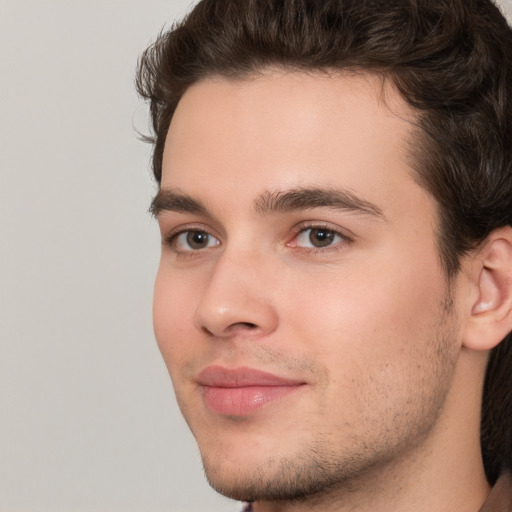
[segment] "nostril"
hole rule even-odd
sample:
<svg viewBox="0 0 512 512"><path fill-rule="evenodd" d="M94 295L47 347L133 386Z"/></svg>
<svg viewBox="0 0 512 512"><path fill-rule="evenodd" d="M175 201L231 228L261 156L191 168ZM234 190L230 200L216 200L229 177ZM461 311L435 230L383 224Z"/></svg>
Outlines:
<svg viewBox="0 0 512 512"><path fill-rule="evenodd" d="M257 328L257 325L252 323L246 322L239 322L241 323L234 324L233 327L240 326L252 330Z"/></svg>
<svg viewBox="0 0 512 512"><path fill-rule="evenodd" d="M243 335L246 334L253 333L258 330L258 325L250 322L237 322L230 325L226 329L225 333L227 336L239 334Z"/></svg>
<svg viewBox="0 0 512 512"><path fill-rule="evenodd" d="M214 336L213 332L211 331L207 328L203 326L204 327L201 327L202 332L208 335L209 336Z"/></svg>
<svg viewBox="0 0 512 512"><path fill-rule="evenodd" d="M239 331L248 330L252 331L257 329L258 327L256 324L248 322L239 322L229 325L225 332L225 335L228 335L234 331ZM204 326L201 329L203 333L209 336L216 336L215 332Z"/></svg>

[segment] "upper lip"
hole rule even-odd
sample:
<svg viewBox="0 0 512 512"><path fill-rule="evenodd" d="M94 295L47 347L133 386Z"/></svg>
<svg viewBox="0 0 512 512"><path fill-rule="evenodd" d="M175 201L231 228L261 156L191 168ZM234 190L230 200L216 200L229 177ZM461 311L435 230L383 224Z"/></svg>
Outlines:
<svg viewBox="0 0 512 512"><path fill-rule="evenodd" d="M265 387L280 386L297 386L306 383L300 380L285 378L260 370L243 367L234 369L230 369L219 366L208 366L199 373L197 380L200 385L211 387L216 387L235 388L257 386Z"/></svg>

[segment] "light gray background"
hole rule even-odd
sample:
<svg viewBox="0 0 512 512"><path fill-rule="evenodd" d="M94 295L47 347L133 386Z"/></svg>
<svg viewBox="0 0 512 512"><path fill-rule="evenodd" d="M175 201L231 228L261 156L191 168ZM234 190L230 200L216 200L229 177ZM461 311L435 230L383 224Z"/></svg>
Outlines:
<svg viewBox="0 0 512 512"><path fill-rule="evenodd" d="M169 378L152 337L151 302L153 280L159 256L159 239L156 225L145 212L154 191L149 171L149 147L138 141L134 129L147 130L147 109L135 95L132 81L137 57L165 23L188 11L189 0L0 0L0 507L0 512L199 512L237 511L238 505L211 492L204 479L197 450L175 404ZM512 13L511 0L503 1L508 12Z"/></svg>
<svg viewBox="0 0 512 512"><path fill-rule="evenodd" d="M159 255L159 238L156 226L146 211L154 190L149 171L149 146L138 141L134 128L147 131L147 109L134 92L133 81L137 57L166 22L187 11L190 0L0 0L0 473L0 512L75 512L232 511L240 507L212 492L204 479L196 446L176 407L170 381L153 338L151 319L152 286Z"/></svg>

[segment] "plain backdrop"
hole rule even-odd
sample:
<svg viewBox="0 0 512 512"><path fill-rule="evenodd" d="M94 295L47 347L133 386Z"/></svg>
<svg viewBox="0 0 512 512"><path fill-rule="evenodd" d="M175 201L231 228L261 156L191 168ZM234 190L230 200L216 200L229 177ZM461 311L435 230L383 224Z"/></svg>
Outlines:
<svg viewBox="0 0 512 512"><path fill-rule="evenodd" d="M190 0L0 0L0 512L182 512L239 510L239 506L212 491L204 479L198 451L177 408L169 377L154 341L151 322L152 287L159 256L159 236L155 223L146 212L155 188L150 176L150 147L137 140L136 129L148 132L147 108L134 92L133 81L137 58L165 24L188 11Z"/></svg>
<svg viewBox="0 0 512 512"><path fill-rule="evenodd" d="M171 384L153 338L151 322L152 287L159 256L159 235L155 224L146 211L155 189L149 169L150 148L137 139L136 130L148 131L147 107L135 95L133 80L137 57L163 26L189 10L189 0L0 0L0 512L214 512L239 510L239 505L212 492L204 479L197 448L175 404ZM511 14L511 0L504 0L504 8Z"/></svg>

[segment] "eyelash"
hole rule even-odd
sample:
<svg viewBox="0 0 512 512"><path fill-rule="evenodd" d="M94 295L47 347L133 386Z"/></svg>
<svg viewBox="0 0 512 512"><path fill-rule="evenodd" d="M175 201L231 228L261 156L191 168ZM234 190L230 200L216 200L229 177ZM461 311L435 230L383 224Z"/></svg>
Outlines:
<svg viewBox="0 0 512 512"><path fill-rule="evenodd" d="M325 223L318 222L314 223L308 223L297 226L295 233L290 241L285 245L288 247L295 247L303 252L311 254L325 253L327 252L341 250L343 247L352 242L352 238L345 233L338 229L333 227ZM324 247L301 247L297 245L292 245L294 240L297 240L302 235L304 235L308 232L316 231L314 230L327 232L331 235L340 239L334 243Z"/></svg>
<svg viewBox="0 0 512 512"><path fill-rule="evenodd" d="M193 225L187 226L171 233L162 240L163 245L170 248L175 253L177 257L184 258L189 258L197 256L204 253L206 250L212 248L210 247L195 250L193 249L185 250L181 250L177 247L179 238L180 236L194 233L204 233L210 237L218 240L218 237L212 234L209 230L202 226ZM216 245L220 245L219 241Z"/></svg>
<svg viewBox="0 0 512 512"><path fill-rule="evenodd" d="M294 248L304 253L311 254L324 253L341 249L348 244L352 242L352 238L346 234L324 223L310 223L297 226L291 239L285 243L286 247ZM190 258L199 256L221 244L217 236L213 235L210 231L202 226L189 226L180 229L179 231L171 233L169 236L163 238L163 244L171 249L179 258ZM217 241L214 246L196 249L180 250L177 246L179 237L185 235L194 233L203 233ZM304 236L307 233L315 230L328 232L329 235L339 239L332 244L323 247L304 247L294 243L300 236Z"/></svg>

